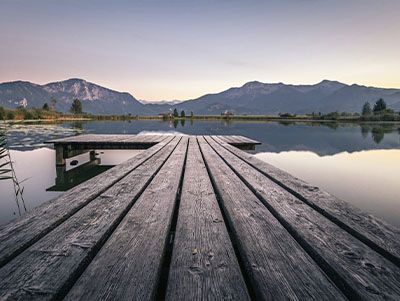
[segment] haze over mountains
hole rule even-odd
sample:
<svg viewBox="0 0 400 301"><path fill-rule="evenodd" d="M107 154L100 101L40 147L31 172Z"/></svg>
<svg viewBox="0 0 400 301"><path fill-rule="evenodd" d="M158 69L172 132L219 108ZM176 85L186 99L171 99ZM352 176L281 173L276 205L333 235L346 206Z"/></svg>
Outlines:
<svg viewBox="0 0 400 301"><path fill-rule="evenodd" d="M170 112L176 107L178 111L185 110L187 115L192 111L196 114L219 114L229 109L236 114L255 114L259 115L283 113L287 112L301 114L316 112L325 113L335 111L360 112L365 101L374 102L380 98L384 98L389 108L400 111L400 89L389 89L361 86L356 84L348 85L335 81L326 80L314 85L294 85L279 83L268 84L255 81L246 83L241 87L233 88L214 94L207 94L198 98L179 102L163 102L159 103L139 101L129 93L114 91L86 81L81 79L71 79L42 85L21 81L0 83L0 105L9 108L15 108L21 105L30 108L37 106L41 107L46 102L50 104L53 97L57 100L55 107L57 111L68 112L74 98L78 98L83 102L83 111L98 114L114 114L153 115Z"/></svg>

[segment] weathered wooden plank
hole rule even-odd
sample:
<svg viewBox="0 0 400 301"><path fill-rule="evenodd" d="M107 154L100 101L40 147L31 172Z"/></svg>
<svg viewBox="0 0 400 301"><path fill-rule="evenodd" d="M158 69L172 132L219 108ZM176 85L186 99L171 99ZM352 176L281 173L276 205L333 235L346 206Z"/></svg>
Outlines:
<svg viewBox="0 0 400 301"><path fill-rule="evenodd" d="M149 142L159 142L167 137L164 135L152 135L142 134L138 135L126 134L85 134L83 135L75 136L57 139L49 140L44 143L66 144L83 143L98 143L107 142L114 143L135 142L142 143Z"/></svg>
<svg viewBox="0 0 400 301"><path fill-rule="evenodd" d="M74 141L83 141L87 139L93 139L95 135L96 134L86 134L84 135L73 136L67 137L54 139L43 142L46 143L58 143Z"/></svg>
<svg viewBox="0 0 400 301"><path fill-rule="evenodd" d="M223 159L259 197L269 209L302 245L325 270L327 274L331 273L331 278L338 277L337 284L344 290L348 287L355 291L346 293L351 298L375 299L379 298L386 299L400 299L400 269L392 263L371 249L312 208L301 201L246 163L218 144L208 136L206 139L213 148Z"/></svg>
<svg viewBox="0 0 400 301"><path fill-rule="evenodd" d="M56 147L58 146L62 146L75 149L83 149L92 148L96 149L135 148L142 148L147 145L152 145L161 141L165 135L148 135L144 134L138 135L110 135L88 134L87 135L83 135L58 139L47 141L44 143L54 143ZM253 150L255 145L260 144L260 142L241 136L218 136L228 143L240 147L247 147Z"/></svg>
<svg viewBox="0 0 400 301"><path fill-rule="evenodd" d="M163 138L164 140L167 135L152 135L154 138L153 142L158 142L162 141Z"/></svg>
<svg viewBox="0 0 400 301"><path fill-rule="evenodd" d="M220 140L224 141L224 142L229 144L230 142L230 141L227 136L223 135L219 135L217 136Z"/></svg>
<svg viewBox="0 0 400 301"><path fill-rule="evenodd" d="M240 136L229 135L227 136L223 136L226 142L230 144L235 143L242 143L243 141Z"/></svg>
<svg viewBox="0 0 400 301"><path fill-rule="evenodd" d="M66 296L66 300L149 300L155 297L164 253L166 246L166 242L171 223L187 149L188 138L183 136L181 142L168 160L153 180L91 263Z"/></svg>
<svg viewBox="0 0 400 301"><path fill-rule="evenodd" d="M99 142L121 140L130 137L136 137L137 135L115 134L83 134L85 135L81 135L69 137L50 140L45 142L46 143L60 143L60 144L64 143L68 144L72 142Z"/></svg>
<svg viewBox="0 0 400 301"><path fill-rule="evenodd" d="M195 137L190 139L177 223L166 296L166 300L216 300L229 299L244 300L249 299L246 286L223 220L216 198Z"/></svg>
<svg viewBox="0 0 400 301"><path fill-rule="evenodd" d="M150 141L151 138L153 138L149 136L151 135L135 135L133 136L129 135L119 140L119 142L136 142L141 141L145 142Z"/></svg>
<svg viewBox="0 0 400 301"><path fill-rule="evenodd" d="M260 142L246 137L234 135L219 135L215 137L217 137L223 141L231 145L239 145L237 146L246 145L257 145L261 144Z"/></svg>
<svg viewBox="0 0 400 301"><path fill-rule="evenodd" d="M62 139L58 142L54 142L55 148L57 149L66 150L62 152L57 152L57 154L60 154L65 157L71 157L65 154L66 151L71 150L104 149L126 149L130 148L135 149L141 149L150 147L163 140L168 138L164 135L159 137L158 135L81 135L85 137L77 136L76 140L74 137L70 138ZM59 164L63 163L58 159ZM49 141L45 143L50 143Z"/></svg>
<svg viewBox="0 0 400 301"><path fill-rule="evenodd" d="M147 136L151 136L151 142L157 142L163 137L165 137L165 135L149 135Z"/></svg>
<svg viewBox="0 0 400 301"><path fill-rule="evenodd" d="M171 137L162 142L143 152L121 164L73 188L55 199L46 202L17 219L4 226L0 230L0 267L5 264L13 258L64 221L81 208L87 204L125 176L130 172L148 160L168 144L175 137Z"/></svg>
<svg viewBox="0 0 400 301"><path fill-rule="evenodd" d="M241 140L241 142L247 143L256 142L258 142L254 140L247 137L241 136L234 136L236 139L236 137Z"/></svg>
<svg viewBox="0 0 400 301"><path fill-rule="evenodd" d="M126 134L110 134L106 135L94 135L94 139L89 140L85 139L85 141L90 142L118 142L126 138ZM137 137L137 135L134 136Z"/></svg>
<svg viewBox="0 0 400 301"><path fill-rule="evenodd" d="M124 138L117 141L123 144L126 143L126 144L135 143L146 143L150 144L157 143L161 141L166 138L166 135L150 135L146 134L142 135L125 135L128 136Z"/></svg>
<svg viewBox="0 0 400 301"><path fill-rule="evenodd" d="M147 143L152 141L153 139L153 135L136 135L132 137L125 137L129 139L128 140L124 138L120 139L118 142L124 143L125 142L134 142L139 143L137 142Z"/></svg>
<svg viewBox="0 0 400 301"><path fill-rule="evenodd" d="M201 150L213 181L221 200L225 214L238 244L238 249L255 292L260 300L296 300L300 299L333 300L340 300L345 298L342 294L326 276L319 267L308 255L278 221L249 189L222 160L207 143L203 138L198 138Z"/></svg>
<svg viewBox="0 0 400 301"><path fill-rule="evenodd" d="M400 267L400 229L393 226L377 218L342 200L337 199L336 197L289 174L249 154L227 144L222 141L215 136L211 136L218 142L231 152L264 174L304 202L325 216L345 230L363 242L399 267Z"/></svg>
<svg viewBox="0 0 400 301"><path fill-rule="evenodd" d="M83 208L54 230L29 248L0 270L0 299L8 297L19 300L34 299L47 300L58 298L79 275L86 264L97 251L126 214L157 172L163 165L178 144L178 137L175 142L172 142L146 162L130 173L124 178ZM119 248L119 244L114 247Z"/></svg>
<svg viewBox="0 0 400 301"><path fill-rule="evenodd" d="M144 135L148 137L146 138L149 139L145 141L148 143L155 143L159 141L161 135Z"/></svg>
<svg viewBox="0 0 400 301"><path fill-rule="evenodd" d="M240 142L246 144L261 144L260 142L253 139L247 138L249 137L239 136L233 136L236 137L241 140L240 141Z"/></svg>

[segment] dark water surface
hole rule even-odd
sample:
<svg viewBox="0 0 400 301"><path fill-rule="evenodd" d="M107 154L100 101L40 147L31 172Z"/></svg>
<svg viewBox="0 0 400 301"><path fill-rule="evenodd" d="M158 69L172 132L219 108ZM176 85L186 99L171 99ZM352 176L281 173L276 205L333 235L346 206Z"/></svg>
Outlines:
<svg viewBox="0 0 400 301"><path fill-rule="evenodd" d="M55 168L55 153L51 146L43 144L44 141L56 138L90 133L107 134L132 134L161 133L170 134L179 133L201 135L242 135L262 142L253 152L257 157L270 163L331 193L392 224L400 226L400 125L391 123L379 124L293 123L263 122L178 121L172 122L165 122L154 120L134 120L130 121L67 122L58 124L12 124L8 131L9 147L19 181L23 180L25 205L27 210L55 197L64 191L97 174L137 154L138 150L98 151L97 156L100 160L100 164L84 163L89 161L89 154L84 154L77 157L79 167L73 168L68 160L66 170L60 170ZM17 205L13 196L13 187L11 181L0 181L0 226L25 212L24 204Z"/></svg>

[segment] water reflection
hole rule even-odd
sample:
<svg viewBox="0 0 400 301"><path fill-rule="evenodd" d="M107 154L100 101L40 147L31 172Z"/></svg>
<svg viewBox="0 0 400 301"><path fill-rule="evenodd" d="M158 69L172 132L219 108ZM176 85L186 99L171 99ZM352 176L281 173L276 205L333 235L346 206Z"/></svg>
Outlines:
<svg viewBox="0 0 400 301"><path fill-rule="evenodd" d="M143 150L99 150L97 151L88 151L82 154L66 159L66 164L62 166L55 165L56 173L55 184L45 190L48 191L66 191L111 168L116 165L121 163L139 154ZM75 163L79 164L75 167Z"/></svg>
<svg viewBox="0 0 400 301"><path fill-rule="evenodd" d="M324 122L301 122L281 120L277 122L251 122L252 126L262 127L262 124L270 124L272 129L275 125L279 125L284 128L295 127L298 129L305 126L304 131L312 131L316 128L325 128L340 132L341 135L345 127L347 131L350 128L355 128L359 127L361 131L361 138L366 139L371 132L371 137L375 144L379 144L384 140L385 134L391 134L397 131L400 133L400 125L397 123L360 123L362 124L352 123ZM232 127L236 129L238 124L249 124L249 122L241 121L243 122L235 122L230 119L224 119L217 121L206 121L190 119L189 120L191 128L195 125L202 128L202 123L213 123L216 127L213 134L219 134L217 128L222 126L227 127ZM184 130L186 119L175 119L173 120L163 120L163 122L168 123L172 127L188 134L192 134L191 130L185 129ZM248 137L252 137L263 142L263 137L256 135L257 131L248 131L240 133ZM274 145L279 147L279 141L274 140ZM359 147L354 150L360 150L364 147ZM322 139L318 141L321 142L324 137L317 137ZM305 137L300 134L296 137ZM313 147L309 147L309 150L314 150ZM282 129L275 129L278 131L282 131ZM319 130L314 132L320 132ZM321 132L325 132L323 129ZM282 151L283 149L277 149Z"/></svg>
<svg viewBox="0 0 400 301"><path fill-rule="evenodd" d="M78 121L74 121L76 122L71 122L71 128L74 132L74 133L76 136L81 134L83 131L83 125L87 122Z"/></svg>
<svg viewBox="0 0 400 301"><path fill-rule="evenodd" d="M10 151L11 157L14 162L14 168L19 179L28 179L23 183L24 189L24 200L28 211L45 201L55 197L59 195L59 192L46 192L46 188L52 185L55 177L55 158L53 150L46 148L42 148L38 149L25 151L13 150ZM0 198L0 225L18 216L18 208L14 200L14 195L13 186L11 180L7 180L3 181L0 181L0 189L1 193Z"/></svg>
<svg viewBox="0 0 400 301"><path fill-rule="evenodd" d="M255 155L259 158L298 177L331 193L339 198L347 201L367 212L383 219L394 225L400 226L400 200L398 191L399 185L400 155L400 150L371 150L351 153L345 152L329 156L319 156L313 152L293 151L277 153L259 153Z"/></svg>
<svg viewBox="0 0 400 301"><path fill-rule="evenodd" d="M364 210L385 218L393 223L400 207L392 198L398 193L394 183L396 177L392 174L392 179L381 176L388 173L376 165L377 172L365 166L373 166L374 162L379 162L384 168L398 165L400 161L399 156L391 156L392 160L383 160L389 153L377 151L370 161L356 166L352 162L361 162L357 155L348 160L340 160L346 154L358 154L364 151L385 150L400 150L400 123L365 124L325 122L327 123L282 121L278 122L235 122L228 120L201 121L192 119L170 120L92 121L78 121L53 124L43 123L26 124L20 123L11 125L8 134L9 143L18 178L29 178L24 184L26 205L28 210L47 200L56 197L60 192L54 190L65 190L133 156L132 151L114 151L98 152L95 158L101 161L88 163L90 156L78 158L79 166L73 169L68 164L64 170L56 170L54 150L42 143L47 140L88 133L109 134L149 134L154 133L202 135L242 135L262 142L252 153L270 153L267 158L270 163L287 170L312 183L320 186L342 198L350 201ZM12 184L0 181L0 224L4 224L18 214L12 192ZM368 199L364 192L375 186L386 187L388 194L382 192L373 199ZM334 177L330 171L340 167L342 176ZM300 155L302 153L313 154L314 160L308 160ZM351 166L356 171L360 171L361 175L347 170L345 166ZM298 154L290 158L286 153ZM275 155L283 159L274 161ZM309 177L312 168L314 176ZM384 212L379 212L384 208L388 209ZM370 197L375 194L368 192ZM370 180L365 180L363 174ZM325 184L319 181L326 180Z"/></svg>
<svg viewBox="0 0 400 301"><path fill-rule="evenodd" d="M46 201L56 197L63 191L67 190L92 177L140 153L142 150L104 150L97 153L95 161L90 162L90 157L88 152L67 160L67 165L56 169L55 158L55 150L48 148L38 148L38 149L22 151L18 150L12 150L10 151L16 173L19 179L26 179L23 184L24 188L24 196L26 207L28 211ZM0 181L0 225L5 224L19 215L18 207L14 199L14 195L13 186L11 180ZM76 168L71 166L71 161L78 159L79 164Z"/></svg>
<svg viewBox="0 0 400 301"><path fill-rule="evenodd" d="M377 124L375 125L367 124L360 124L362 137L365 138L367 137L369 132L371 132L371 135L374 141L378 144L384 139L385 134L390 134L395 131L397 126L398 133L399 132L400 134L400 128L397 124L389 123L385 123L381 124Z"/></svg>
<svg viewBox="0 0 400 301"><path fill-rule="evenodd" d="M113 166L100 166L100 159L96 159L85 163L75 168L68 170L67 171L66 166L55 166L56 172L55 185L52 186L46 189L46 191L66 191L101 173L112 167Z"/></svg>
<svg viewBox="0 0 400 301"><path fill-rule="evenodd" d="M9 124L7 137L10 149L27 150L32 150L41 147L47 147L43 142L47 140L83 134L85 122L76 122L72 123L68 122L62 123L50 123L46 122L42 123L24 123Z"/></svg>
<svg viewBox="0 0 400 301"><path fill-rule="evenodd" d="M293 150L308 150L321 155L333 154L345 151L353 152L369 149L384 149L399 148L399 139L400 127L399 123L366 124L327 122L294 122L290 121L270 122L234 122L230 120L206 121L177 119L175 120L131 120L131 122L123 121L106 121L82 122L78 121L55 124L17 124L11 126L9 136L11 149L27 150L45 146L42 141L85 133L114 134L136 134L144 131L149 132L154 131L169 132L174 128L178 132L185 134L200 135L204 134L215 135L242 135L262 142L261 146L256 149L260 151L278 152Z"/></svg>

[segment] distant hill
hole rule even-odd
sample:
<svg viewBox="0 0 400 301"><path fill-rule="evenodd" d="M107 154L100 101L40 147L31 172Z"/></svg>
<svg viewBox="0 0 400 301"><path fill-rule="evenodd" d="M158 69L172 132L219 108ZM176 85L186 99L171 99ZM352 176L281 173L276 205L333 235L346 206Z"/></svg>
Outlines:
<svg viewBox="0 0 400 301"><path fill-rule="evenodd" d="M335 81L324 80L316 85L294 85L279 83L268 84L255 81L249 82L240 87L232 88L216 94L207 94L196 99L179 102L173 101L166 101L158 103L143 100L139 101L130 94L114 91L86 81L82 79L69 79L69 80L41 85L21 81L0 83L0 105L11 108L23 105L29 108L36 106L41 106L46 102L50 103L52 96L57 100L56 111L68 112L74 98L78 98L82 101L84 111L97 114L114 114L153 115L170 112L176 107L178 111L185 110L188 115L192 111L196 114L219 114L226 110L231 110L236 114L258 114L258 115L283 113L287 112L299 114L311 113L312 111L325 113L335 111L360 112L365 101L369 101L372 105L378 98L384 98L389 107L396 110L400 110L400 89L389 89L361 86L356 84L348 85Z"/></svg>
<svg viewBox="0 0 400 301"><path fill-rule="evenodd" d="M163 104L171 105L175 105L180 103L184 101L177 100L167 101L168 100L156 101L139 100L138 100L140 103L145 104L152 104L165 105Z"/></svg>
<svg viewBox="0 0 400 301"><path fill-rule="evenodd" d="M30 109L34 106L42 106L46 102L50 104L53 97L57 100L55 108L57 111L68 112L75 97L82 101L84 111L96 114L149 114L153 113L128 93L123 93L111 90L86 81L82 79L70 79L65 81L51 83L44 85L39 85L28 82L17 81L4 83L0 84L0 105L11 108L23 105Z"/></svg>
<svg viewBox="0 0 400 301"><path fill-rule="evenodd" d="M289 112L299 114L311 113L312 111L325 113L338 110L352 112L360 112L363 104L367 101L371 102L371 105L380 98L384 98L388 105L393 109L400 110L400 89L387 89L361 86L356 84L352 85L348 85L335 81L326 80L314 85L291 85L280 83L270 84L262 83L255 81L247 83L241 87L237 88L231 88L225 91L215 94L208 94L196 99L183 102L174 106L179 110L183 109L187 111L193 110L197 114L218 114L227 109L231 110L236 114L273 114Z"/></svg>

